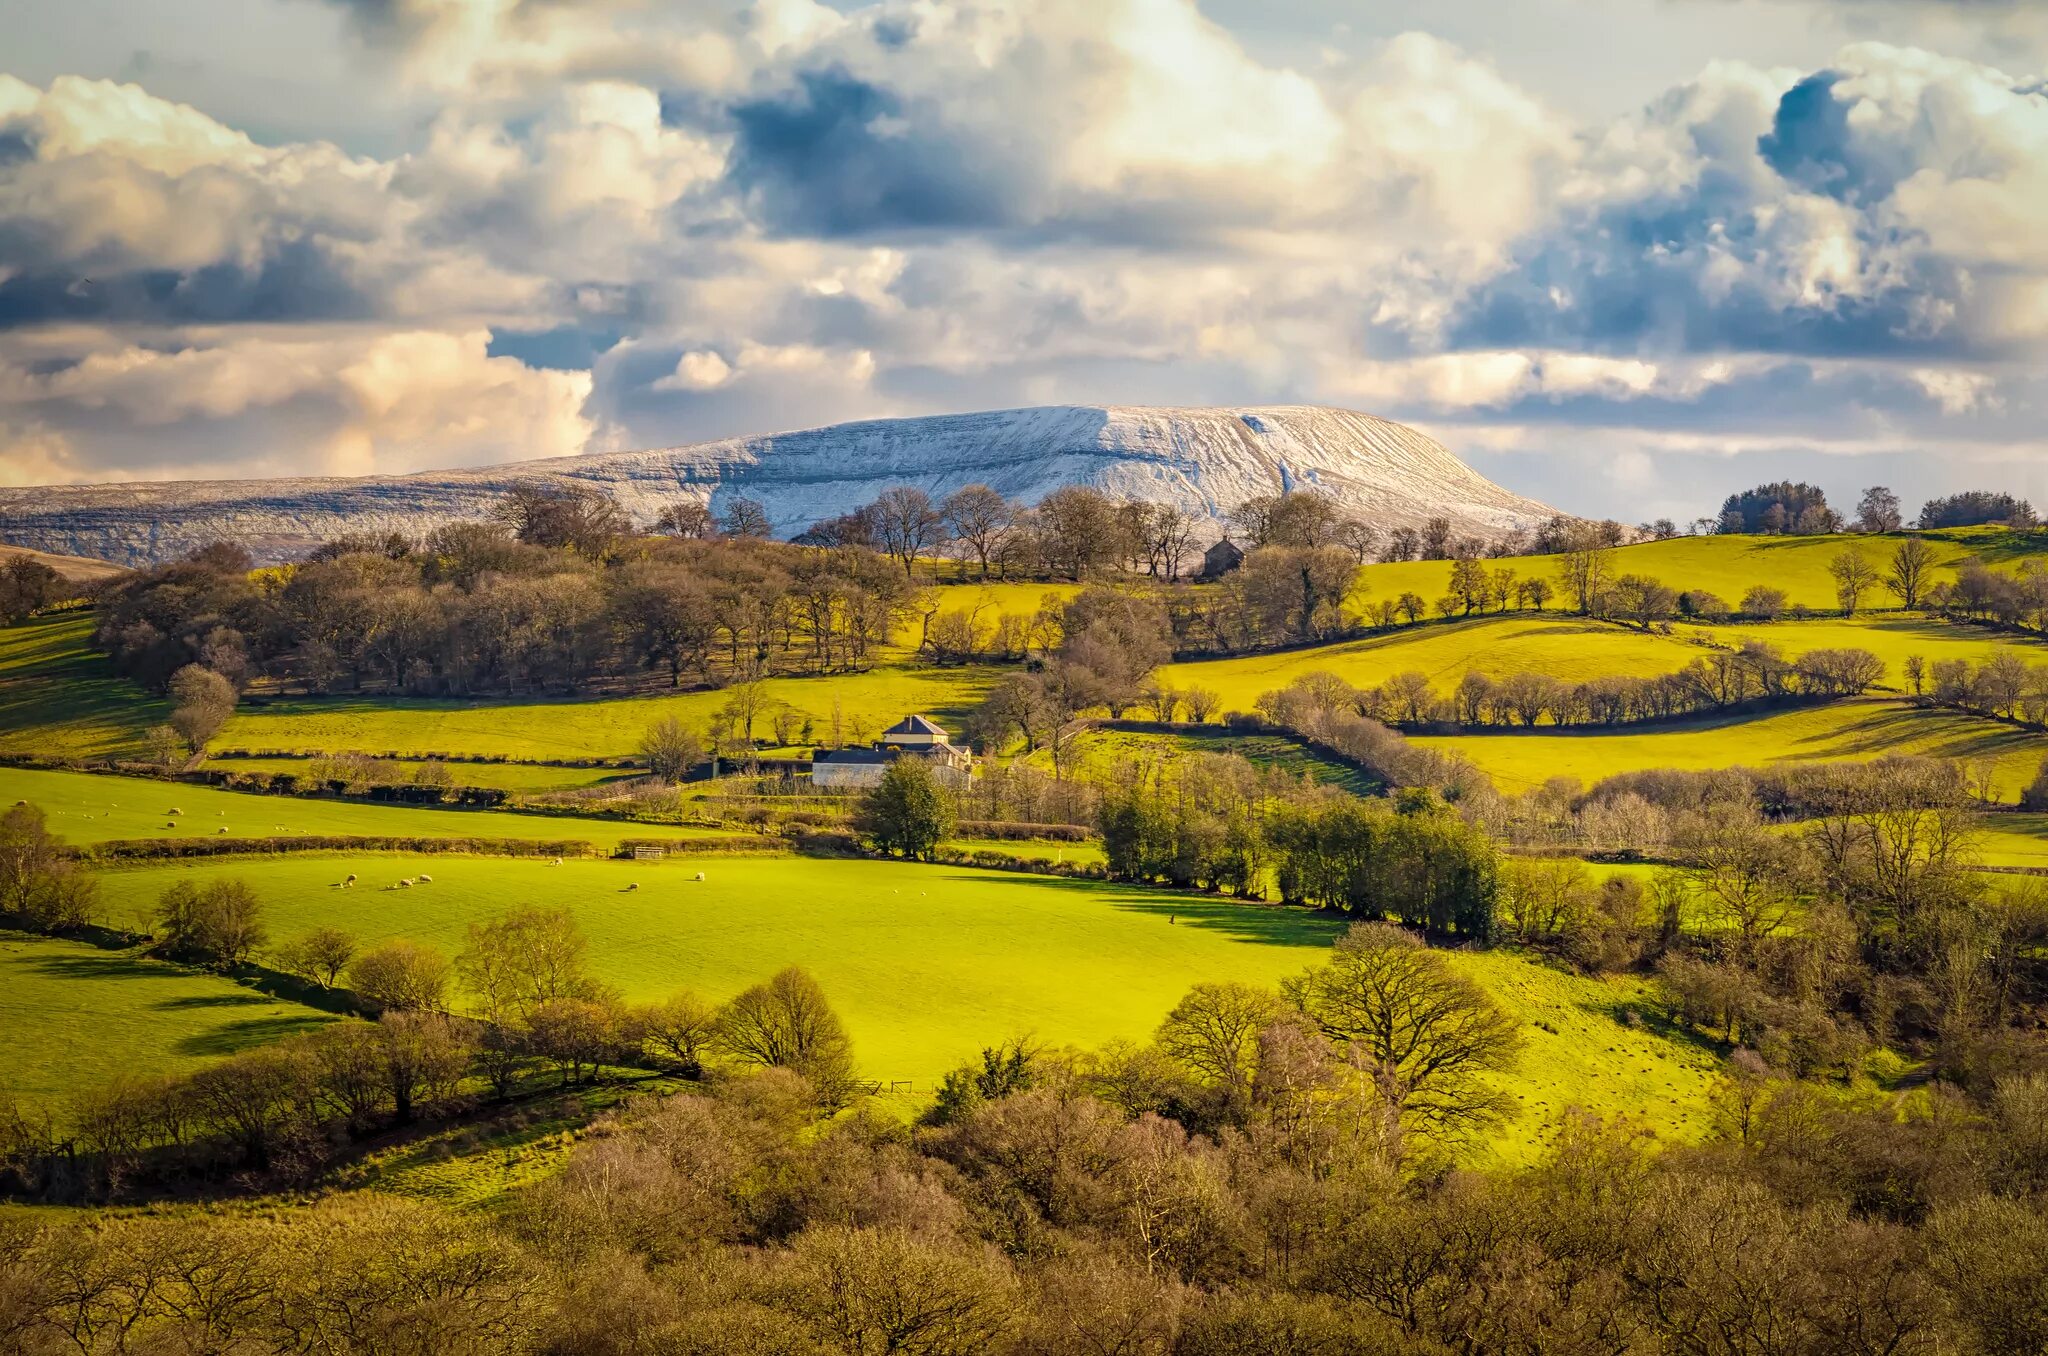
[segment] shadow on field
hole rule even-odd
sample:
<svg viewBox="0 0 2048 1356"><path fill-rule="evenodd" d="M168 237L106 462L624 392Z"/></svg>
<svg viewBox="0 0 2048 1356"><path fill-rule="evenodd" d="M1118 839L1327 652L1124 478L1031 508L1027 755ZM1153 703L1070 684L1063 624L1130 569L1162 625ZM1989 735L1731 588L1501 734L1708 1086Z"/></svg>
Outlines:
<svg viewBox="0 0 2048 1356"><path fill-rule="evenodd" d="M239 991L230 993L191 995L165 1000L154 1005L161 1010L177 1010L268 1005L271 1000L257 993Z"/></svg>
<svg viewBox="0 0 2048 1356"><path fill-rule="evenodd" d="M83 954L37 956L29 962L30 968L44 976L82 980L106 980L173 979L182 977L185 972L137 955L120 953Z"/></svg>
<svg viewBox="0 0 2048 1356"><path fill-rule="evenodd" d="M1327 947L1344 929L1347 922L1307 909L1193 894L1180 895L1139 890L1119 883L1022 874L999 884L1018 889L1051 890L1082 895L1120 911L1140 914L1159 922L1223 933L1235 941L1271 945L1310 947ZM983 886L995 884L985 876L949 874L944 879Z"/></svg>
<svg viewBox="0 0 2048 1356"><path fill-rule="evenodd" d="M1803 757L1835 757L1855 753L1880 754L1911 743L1921 755L1955 758L1993 757L2038 744L2039 735L1985 718L1931 711L1926 708L1888 705L1850 723L1791 742Z"/></svg>
<svg viewBox="0 0 2048 1356"><path fill-rule="evenodd" d="M196 1056L225 1056L312 1030L324 1024L323 1020L314 1016L285 1014L240 1020L180 1038L174 1048L178 1054Z"/></svg>

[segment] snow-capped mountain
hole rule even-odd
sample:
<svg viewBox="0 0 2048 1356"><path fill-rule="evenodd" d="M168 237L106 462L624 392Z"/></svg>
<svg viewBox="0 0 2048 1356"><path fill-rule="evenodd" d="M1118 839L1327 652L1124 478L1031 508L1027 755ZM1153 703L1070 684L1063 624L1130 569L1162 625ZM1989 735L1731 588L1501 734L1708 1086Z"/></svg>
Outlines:
<svg viewBox="0 0 2048 1356"><path fill-rule="evenodd" d="M708 501L715 510L737 495L759 500L783 536L867 502L891 485L916 485L936 498L967 484L982 482L1027 504L1065 484L1090 484L1116 495L1172 502L1213 520L1218 532L1228 511L1252 496L1296 488L1319 488L1383 530L1446 515L1461 532L1489 536L1548 517L1554 510L1503 489L1472 471L1432 438L1404 425L1353 411L1307 406L1190 408L1054 406L1027 409L867 421L655 450L587 455L390 477L156 482L0 489L0 541L133 565L169 560L211 540L235 539L265 562L283 561L342 533L423 533L446 521L483 516L510 485L555 477L603 488L642 523L676 500Z"/></svg>

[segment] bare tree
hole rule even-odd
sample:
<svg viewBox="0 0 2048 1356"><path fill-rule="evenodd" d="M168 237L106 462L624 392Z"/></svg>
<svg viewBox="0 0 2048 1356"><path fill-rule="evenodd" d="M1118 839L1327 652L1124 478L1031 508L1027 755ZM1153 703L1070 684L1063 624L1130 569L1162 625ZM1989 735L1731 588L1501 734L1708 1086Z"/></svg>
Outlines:
<svg viewBox="0 0 2048 1356"><path fill-rule="evenodd" d="M691 500L669 505L658 514L653 523L653 530L659 533L689 539L707 539L717 534L717 518L706 504Z"/></svg>
<svg viewBox="0 0 2048 1356"><path fill-rule="evenodd" d="M1846 547L1830 560L1828 569L1835 582L1838 600L1845 616L1853 616L1858 609L1864 596L1876 585L1878 577L1875 569L1865 557L1853 547Z"/></svg>
<svg viewBox="0 0 2048 1356"><path fill-rule="evenodd" d="M758 501L743 496L729 499L721 525L726 535L739 538L766 538L772 535L772 526L764 505Z"/></svg>
<svg viewBox="0 0 2048 1356"><path fill-rule="evenodd" d="M903 567L907 579L911 576L916 560L937 548L945 541L945 521L924 490L909 486L897 486L884 491L871 505L880 542L885 552Z"/></svg>
<svg viewBox="0 0 2048 1356"><path fill-rule="evenodd" d="M955 540L965 544L976 556L981 578L989 578L991 561L999 556L1005 539L1015 526L1016 508L999 493L985 484L976 483L962 487L946 497L939 509L945 525Z"/></svg>
<svg viewBox="0 0 2048 1356"><path fill-rule="evenodd" d="M1899 599L1902 609L1913 610L1919 606L1927 591L1936 554L1932 546L1921 538L1913 537L1899 543L1892 552L1884 586Z"/></svg>
<svg viewBox="0 0 2048 1356"><path fill-rule="evenodd" d="M1442 954L1426 949L1415 935L1385 923L1360 923L1335 945L1330 962L1287 982L1286 995L1371 1083L1386 1119L1384 1130L1390 1156L1398 1158L1409 1132L1454 1138L1497 1124L1508 1112L1502 1096L1488 1085L1485 1075L1512 1067L1521 1040L1514 1021L1471 982L1452 972Z"/></svg>

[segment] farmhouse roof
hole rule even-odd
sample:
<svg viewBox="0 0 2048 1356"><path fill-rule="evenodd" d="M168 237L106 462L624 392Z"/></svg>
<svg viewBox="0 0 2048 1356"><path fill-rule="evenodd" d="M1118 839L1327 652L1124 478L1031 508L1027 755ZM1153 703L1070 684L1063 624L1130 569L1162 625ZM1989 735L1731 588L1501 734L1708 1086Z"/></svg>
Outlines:
<svg viewBox="0 0 2048 1356"><path fill-rule="evenodd" d="M904 751L894 748L847 748L814 755L813 763L824 762L842 764L876 764L894 761Z"/></svg>
<svg viewBox="0 0 2048 1356"><path fill-rule="evenodd" d="M948 737L947 731L923 715L913 714L907 716L884 732L885 737L891 735L931 736L943 739Z"/></svg>

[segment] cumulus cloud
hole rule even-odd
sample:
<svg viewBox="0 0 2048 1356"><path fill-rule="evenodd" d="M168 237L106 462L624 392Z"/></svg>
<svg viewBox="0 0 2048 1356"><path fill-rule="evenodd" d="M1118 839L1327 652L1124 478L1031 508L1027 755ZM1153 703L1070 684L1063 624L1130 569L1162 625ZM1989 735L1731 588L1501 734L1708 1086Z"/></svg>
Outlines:
<svg viewBox="0 0 2048 1356"><path fill-rule="evenodd" d="M582 410L592 387L589 373L536 370L486 353L487 331L462 332L407 331L339 333L316 338L287 334L194 336L177 348L138 346L103 333L0 345L0 406L25 415L25 426L0 428L0 462L30 467L37 478L22 483L169 477L199 472L351 475L477 464L582 451L594 430ZM226 459L213 447L223 430L272 436L276 443L256 449L230 448Z"/></svg>
<svg viewBox="0 0 2048 1356"><path fill-rule="evenodd" d="M1906 444L2007 459L2048 392L2039 361L2048 345L2048 98L2040 81L1903 45L1859 42L1804 70L1703 55L1699 72L1627 116L1587 122L1516 81L1485 54L1415 31L1294 65L1181 0L882 0L841 10L809 0L334 0L363 46L363 72L433 109L395 146L272 143L137 86L63 76L38 85L0 74L0 454L13 478L409 468L678 441L873 415L1044 401L1345 403L1420 420L1525 478L1587 446L1570 495L1713 446L1881 457Z"/></svg>

